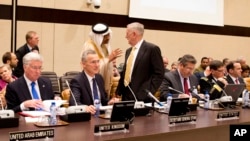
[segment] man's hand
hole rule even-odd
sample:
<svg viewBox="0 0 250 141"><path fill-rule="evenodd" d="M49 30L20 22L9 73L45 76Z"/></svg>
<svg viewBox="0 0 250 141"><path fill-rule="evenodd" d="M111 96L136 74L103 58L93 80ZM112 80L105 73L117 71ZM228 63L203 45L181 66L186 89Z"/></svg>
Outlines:
<svg viewBox="0 0 250 141"><path fill-rule="evenodd" d="M109 62L111 62L122 55L122 50L120 48L116 48L118 49L113 50L109 56Z"/></svg>
<svg viewBox="0 0 250 141"><path fill-rule="evenodd" d="M191 97L187 94L180 94L179 93L178 98L188 98Z"/></svg>
<svg viewBox="0 0 250 141"><path fill-rule="evenodd" d="M27 108L31 107L37 109L44 109L44 106L42 101L41 100L37 100L33 99L35 100L28 100L24 102L24 107Z"/></svg>
<svg viewBox="0 0 250 141"><path fill-rule="evenodd" d="M87 106L86 107L86 112L90 112L93 116L96 112L96 110L95 106L91 105Z"/></svg>

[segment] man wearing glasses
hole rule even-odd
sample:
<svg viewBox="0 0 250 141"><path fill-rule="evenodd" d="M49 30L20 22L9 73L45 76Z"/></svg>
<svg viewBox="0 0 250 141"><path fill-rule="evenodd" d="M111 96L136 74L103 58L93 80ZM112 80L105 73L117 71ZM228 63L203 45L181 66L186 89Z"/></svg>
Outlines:
<svg viewBox="0 0 250 141"><path fill-rule="evenodd" d="M26 110L43 109L44 107L42 100L45 100L54 99L54 93L53 93L51 81L47 78L40 77L43 63L43 59L41 55L37 53L31 52L30 52L23 57L23 61L24 75L15 81L9 84L6 89L6 95L5 95L7 102L7 108L9 109L13 109L15 113L16 112L20 112Z"/></svg>
<svg viewBox="0 0 250 141"><path fill-rule="evenodd" d="M182 57L181 58L178 65L177 70L169 72L167 72L164 74L164 78L162 83L160 87L160 100L162 101L166 101L168 94L169 93L173 94L173 97L185 98L190 96L191 95L189 91L190 88L197 88L198 84L198 80L196 76L192 74L195 68L196 60L192 55L187 54ZM170 87L174 89L176 90L170 90Z"/></svg>
<svg viewBox="0 0 250 141"><path fill-rule="evenodd" d="M211 61L210 65L209 65L211 73L210 75L206 77L202 77L200 80L199 85L200 83L200 92L203 93L209 93L210 95L210 99L213 100L217 98L220 98L223 92L224 87L229 83L226 81L226 77L224 76L225 68L224 64L220 61L218 60L214 60L212 61Z"/></svg>

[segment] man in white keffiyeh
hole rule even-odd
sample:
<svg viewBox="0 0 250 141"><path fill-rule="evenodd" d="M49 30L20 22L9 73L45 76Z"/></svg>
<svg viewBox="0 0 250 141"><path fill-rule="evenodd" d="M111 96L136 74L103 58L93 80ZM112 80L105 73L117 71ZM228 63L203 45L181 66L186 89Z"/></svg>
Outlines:
<svg viewBox="0 0 250 141"><path fill-rule="evenodd" d="M100 59L100 72L99 72L102 76L104 80L105 86L105 90L108 95L110 94L111 84L112 86L113 69L113 65L112 60L113 62L116 58L121 56L122 52L122 50L118 48L112 51L110 45L111 34L112 32L111 30L106 24L102 23L98 23L92 26L92 30L89 35L90 39L85 42L83 47L82 52L89 49L95 50L98 55Z"/></svg>

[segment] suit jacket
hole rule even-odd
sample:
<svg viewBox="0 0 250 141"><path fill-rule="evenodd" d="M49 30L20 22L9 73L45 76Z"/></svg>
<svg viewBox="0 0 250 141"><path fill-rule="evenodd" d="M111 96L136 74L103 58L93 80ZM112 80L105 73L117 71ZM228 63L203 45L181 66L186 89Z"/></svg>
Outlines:
<svg viewBox="0 0 250 141"><path fill-rule="evenodd" d="M6 90L6 94L5 96L7 101L7 105L8 109L12 109L16 112L20 112L21 111L20 106L21 103L27 100L33 99L32 98L32 97L26 82L25 78L23 76L8 85L7 86ZM53 93L51 81L47 78L41 77L39 77L38 82L40 93L41 99L44 100L54 99L54 93Z"/></svg>
<svg viewBox="0 0 250 141"><path fill-rule="evenodd" d="M72 91L72 93L75 97L76 101L78 105L94 105L93 99L92 92L89 81L84 71L83 72L79 74L74 78L72 79L70 83L70 87ZM100 74L96 74L95 77L96 82L99 89L102 106L107 105L108 101L107 99L107 95L104 88L104 81L101 75ZM70 105L76 105L72 96L71 94L70 99Z"/></svg>
<svg viewBox="0 0 250 141"><path fill-rule="evenodd" d="M176 70L174 71L165 73L163 81L160 87L160 100L162 101L166 101L167 97L168 92L169 93L173 94L173 97L178 97L178 95L179 93L175 91L171 90L169 90L169 86L175 89L184 93L184 92L180 75L179 76L178 70ZM189 79L190 87L191 87L195 86L197 89L198 84L198 80L196 76L195 75L191 75L190 77L189 75Z"/></svg>
<svg viewBox="0 0 250 141"><path fill-rule="evenodd" d="M24 45L17 50L16 50L15 54L16 54L18 60L19 60L16 68L14 68L13 75L17 77L21 77L24 73L23 65L23 61L22 60L25 55L30 52L29 48L28 48L27 44L24 44ZM36 46L35 48L39 51L39 48Z"/></svg>
<svg viewBox="0 0 250 141"><path fill-rule="evenodd" d="M221 97L225 85L220 81L216 81L213 77L211 73L210 75L206 77L202 77L199 82L200 86L200 92L204 94L207 92L210 94L210 99L213 100Z"/></svg>
<svg viewBox="0 0 250 141"><path fill-rule="evenodd" d="M161 52L159 47L151 43L144 41L143 41L137 55L135 59L133 70L132 69L131 81L129 85L136 97L138 101L150 102L151 100L147 95L144 90L147 89L153 93L157 91L159 87L162 82L164 74L164 69L162 57ZM119 95L122 95L122 100L135 100L135 99L128 87L124 87L124 79L126 67L126 63L132 49L132 47L126 50L124 67L121 73L121 78L120 78L116 93Z"/></svg>
<svg viewBox="0 0 250 141"><path fill-rule="evenodd" d="M232 78L228 75L227 74L226 79L229 85L230 84L235 84L235 83ZM245 84L245 83L242 77L238 77L238 80L240 84Z"/></svg>

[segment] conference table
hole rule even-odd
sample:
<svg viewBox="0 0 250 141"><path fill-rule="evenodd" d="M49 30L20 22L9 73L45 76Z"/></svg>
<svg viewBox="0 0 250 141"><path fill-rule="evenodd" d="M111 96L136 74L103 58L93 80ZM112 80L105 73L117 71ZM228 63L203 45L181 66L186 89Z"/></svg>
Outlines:
<svg viewBox="0 0 250 141"><path fill-rule="evenodd" d="M119 141L160 141L166 140L173 141L201 141L229 141L230 133L229 128L230 124L250 124L250 109L243 109L240 107L232 110L240 110L240 115L238 119L234 119L216 120L217 113L222 111L205 110L198 107L196 111L191 112L191 114L197 114L197 121L193 123L192 122L176 124L169 127L168 119L168 115L159 113L155 111L151 111L151 116L139 116L135 118L132 124L130 124L128 132L118 131L106 133L94 134L94 126L100 124L110 123L109 120L105 119L98 118L93 116L90 121L76 122L71 122L68 126L50 127L55 129L55 134L54 141L102 141L106 140ZM4 128L0 129L0 140L5 141L9 140L9 132L36 130L48 129L35 126L34 123L26 123L24 118L20 116L19 121L19 126L12 128Z"/></svg>

